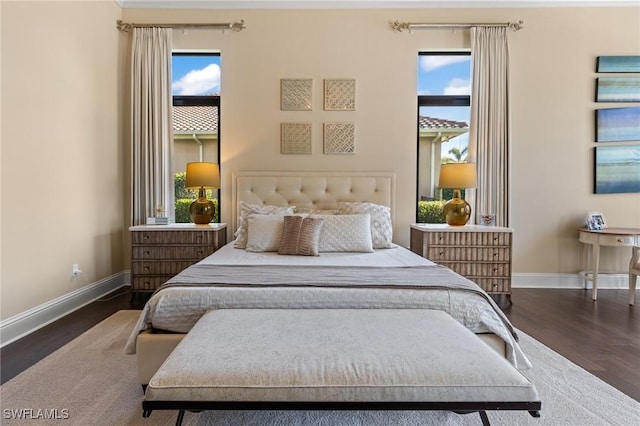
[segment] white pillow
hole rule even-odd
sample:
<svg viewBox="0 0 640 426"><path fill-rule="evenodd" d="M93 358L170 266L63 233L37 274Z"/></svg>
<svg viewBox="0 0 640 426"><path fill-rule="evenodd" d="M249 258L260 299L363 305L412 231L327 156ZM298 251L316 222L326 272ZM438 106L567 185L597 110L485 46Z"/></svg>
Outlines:
<svg viewBox="0 0 640 426"><path fill-rule="evenodd" d="M312 215L309 217L322 217L324 220L320 233L319 245L318 252L373 252L370 225L370 214L355 214L353 215Z"/></svg>
<svg viewBox="0 0 640 426"><path fill-rule="evenodd" d="M372 203L339 202L339 214L360 214L369 213L371 216L371 232L373 248L392 248L393 227L391 221L390 207Z"/></svg>
<svg viewBox="0 0 640 426"><path fill-rule="evenodd" d="M284 226L284 216L278 215L251 214L247 219L248 225L248 234L246 248L247 251L256 252L267 252L278 251L281 242Z"/></svg>
<svg viewBox="0 0 640 426"><path fill-rule="evenodd" d="M248 224L247 219L252 214L275 215L279 215L283 216L289 214L293 214L294 207L283 207L264 205L251 204L244 202L240 202L240 214L238 228L234 235L236 237L235 244L235 248L246 248L248 233Z"/></svg>

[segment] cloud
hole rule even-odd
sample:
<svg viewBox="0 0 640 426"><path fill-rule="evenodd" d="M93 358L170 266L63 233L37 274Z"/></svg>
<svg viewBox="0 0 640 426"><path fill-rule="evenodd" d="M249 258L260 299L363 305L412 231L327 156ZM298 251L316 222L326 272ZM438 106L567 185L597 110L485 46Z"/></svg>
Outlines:
<svg viewBox="0 0 640 426"><path fill-rule="evenodd" d="M463 79L455 78L450 80L447 86L444 90L444 95L471 95L471 90L470 81Z"/></svg>
<svg viewBox="0 0 640 426"><path fill-rule="evenodd" d="M220 82L220 68L218 64L211 64L200 70L192 70L181 78L172 84L172 90L174 94L181 95L203 95L211 93L219 92Z"/></svg>
<svg viewBox="0 0 640 426"><path fill-rule="evenodd" d="M470 61L470 56L448 55L437 56L429 55L425 55L420 57L420 66L422 70L428 72L451 64L463 62Z"/></svg>

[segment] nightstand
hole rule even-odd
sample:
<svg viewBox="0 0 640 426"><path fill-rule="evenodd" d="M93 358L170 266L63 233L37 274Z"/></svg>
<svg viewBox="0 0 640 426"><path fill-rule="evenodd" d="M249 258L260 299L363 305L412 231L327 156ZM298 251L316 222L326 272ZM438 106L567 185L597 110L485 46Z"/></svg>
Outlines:
<svg viewBox="0 0 640 426"><path fill-rule="evenodd" d="M162 284L187 267L201 260L216 251L226 243L226 224L214 224L198 225L190 223L183 224L159 225L140 225L130 227L131 237L131 288L132 294L143 292L153 292Z"/></svg>
<svg viewBox="0 0 640 426"><path fill-rule="evenodd" d="M411 228L411 250L416 253L434 262L445 266L476 283L487 292L494 295L505 295L510 304L511 300L511 258L513 229L509 228L472 225L458 226L451 226L444 224L413 224Z"/></svg>

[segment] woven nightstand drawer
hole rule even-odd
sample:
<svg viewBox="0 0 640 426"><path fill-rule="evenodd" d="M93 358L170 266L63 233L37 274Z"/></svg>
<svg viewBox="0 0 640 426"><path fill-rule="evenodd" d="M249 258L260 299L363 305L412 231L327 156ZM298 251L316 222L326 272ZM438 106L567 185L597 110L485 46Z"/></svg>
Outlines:
<svg viewBox="0 0 640 426"><path fill-rule="evenodd" d="M470 277L507 277L511 275L510 267L510 263L499 263L491 264L462 262L437 262L448 267L459 274L469 278Z"/></svg>
<svg viewBox="0 0 640 426"><path fill-rule="evenodd" d="M474 247L460 247L438 246L429 246L427 253L427 258L439 263L442 261L460 261L483 262L507 262L511 260L511 249L507 247L496 248Z"/></svg>
<svg viewBox="0 0 640 426"><path fill-rule="evenodd" d="M496 293L511 294L511 283L510 279L502 278L488 278L468 277L477 284L484 290L489 293Z"/></svg>
<svg viewBox="0 0 640 426"><path fill-rule="evenodd" d="M499 232L433 232L428 234L428 244L432 246L511 246L511 233Z"/></svg>
<svg viewBox="0 0 640 426"><path fill-rule="evenodd" d="M132 246L132 260L156 260L179 259L187 259L191 260L195 259L200 260L211 254L217 250L217 245L192 246L179 245L177 246Z"/></svg>
<svg viewBox="0 0 640 426"><path fill-rule="evenodd" d="M216 237L214 232L202 231L172 231L168 232L154 231L142 231L132 233L132 244L182 244L211 245L216 243Z"/></svg>
<svg viewBox="0 0 640 426"><path fill-rule="evenodd" d="M142 291L153 292L160 286L168 280L172 276L133 276L131 280L132 288L132 292L138 292Z"/></svg>
<svg viewBox="0 0 640 426"><path fill-rule="evenodd" d="M195 260L189 260L185 261L132 261L132 274L153 275L167 275L171 276L175 275L196 262Z"/></svg>

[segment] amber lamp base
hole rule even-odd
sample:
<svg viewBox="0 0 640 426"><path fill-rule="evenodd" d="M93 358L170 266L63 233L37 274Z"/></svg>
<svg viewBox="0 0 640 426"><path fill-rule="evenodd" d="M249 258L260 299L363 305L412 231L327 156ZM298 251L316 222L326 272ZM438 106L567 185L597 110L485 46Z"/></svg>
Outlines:
<svg viewBox="0 0 640 426"><path fill-rule="evenodd" d="M199 195L198 199L193 202L190 206L189 212L192 223L199 224L206 224L210 223L213 219L215 215L215 208L214 203L206 198L206 191L202 186L199 190Z"/></svg>
<svg viewBox="0 0 640 426"><path fill-rule="evenodd" d="M454 189L453 194L453 198L443 205L443 211L447 224L453 226L463 226L468 222L471 216L471 206L464 199L460 198L461 193L459 189Z"/></svg>

